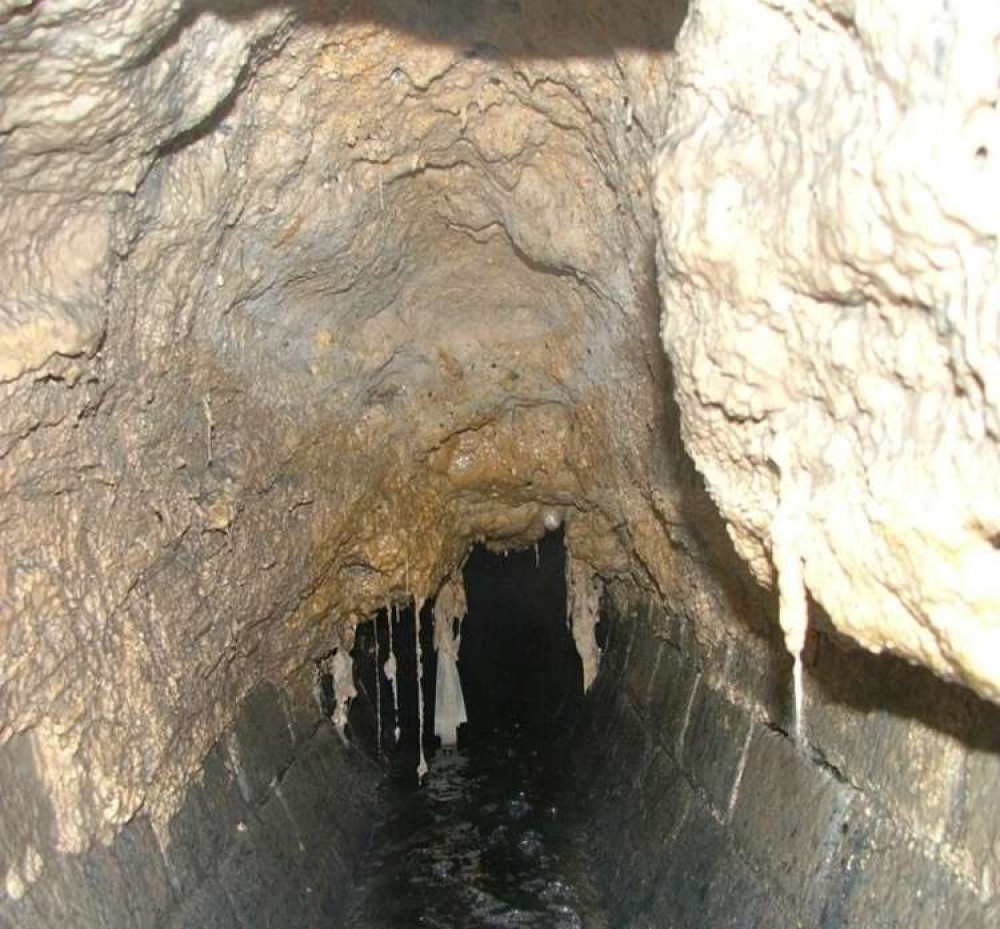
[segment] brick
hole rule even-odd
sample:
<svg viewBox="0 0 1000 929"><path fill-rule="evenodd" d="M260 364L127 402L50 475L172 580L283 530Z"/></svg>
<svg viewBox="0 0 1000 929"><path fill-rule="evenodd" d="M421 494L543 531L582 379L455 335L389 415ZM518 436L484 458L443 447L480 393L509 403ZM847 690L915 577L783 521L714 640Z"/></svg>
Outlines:
<svg viewBox="0 0 1000 929"><path fill-rule="evenodd" d="M205 787L196 782L189 786L181 807L170 820L167 829L168 839L164 854L171 883L180 896L191 893L214 872L220 858L232 840L235 824L220 821L220 811L205 800Z"/></svg>
<svg viewBox="0 0 1000 929"><path fill-rule="evenodd" d="M763 727L755 725L733 814L732 825L738 841L747 851L769 883L779 889L804 917L805 924L814 925L839 848L842 827L853 792L835 780L784 737Z"/></svg>
<svg viewBox="0 0 1000 929"><path fill-rule="evenodd" d="M112 844L112 852L125 885L125 898L129 914L128 926L132 929L142 929L161 925L163 919L175 905L174 897L158 842L148 818L142 816L133 820L124 827Z"/></svg>
<svg viewBox="0 0 1000 929"><path fill-rule="evenodd" d="M256 923L242 923L234 911L222 886L213 879L204 884L185 899L183 906L177 911L167 924L167 929L251 929Z"/></svg>
<svg viewBox="0 0 1000 929"><path fill-rule="evenodd" d="M91 887L82 855L55 855L48 859L42 876L31 887L21 907L24 929L49 929L56 926L77 926L89 929L119 929L121 923L115 924L107 921L102 894L112 893L112 888Z"/></svg>
<svg viewBox="0 0 1000 929"><path fill-rule="evenodd" d="M939 842L946 834L955 795L961 789L963 742L970 720L965 700L953 686L937 680L927 670L915 668L893 657L875 656L840 646L822 636L817 639L816 656L806 674L806 720L808 740L843 777L878 800L886 809L902 818L914 832Z"/></svg>
<svg viewBox="0 0 1000 929"><path fill-rule="evenodd" d="M234 729L235 743L237 747L234 760L238 768L239 781L247 803L258 803L264 800L272 786L291 762L294 753L291 732L280 692L272 685L265 683L254 689L243 702Z"/></svg>
<svg viewBox="0 0 1000 929"><path fill-rule="evenodd" d="M668 861L661 874L650 910L656 925L681 929L709 929L706 916L711 890L731 839L722 825L713 815L706 804L697 801L690 804L687 815L668 855Z"/></svg>
<svg viewBox="0 0 1000 929"><path fill-rule="evenodd" d="M982 704L978 707L982 711L981 728L963 761L963 772L956 792L952 820L947 838L950 844L959 849L969 865L969 879L986 893L1000 894L1000 815L996 801L1000 794L1000 722L996 708Z"/></svg>
<svg viewBox="0 0 1000 929"><path fill-rule="evenodd" d="M723 859L718 863L708 896L702 924L711 929L791 929L799 922L784 909L766 884L750 867L732 844L725 846Z"/></svg>
<svg viewBox="0 0 1000 929"><path fill-rule="evenodd" d="M983 929L997 925L993 917L981 903L934 855L932 847L915 839L904 830L886 821L858 796L843 837L839 870L819 918L820 929L838 929L843 926L877 929L942 929L948 927Z"/></svg>
<svg viewBox="0 0 1000 929"><path fill-rule="evenodd" d="M688 711L695 686L699 677L699 672L682 654L670 646L664 646L652 685L652 713L654 736L665 749L679 761L682 755L684 735L688 718Z"/></svg>
<svg viewBox="0 0 1000 929"><path fill-rule="evenodd" d="M724 815L728 814L733 790L740 773L750 725L750 716L746 709L732 703L721 693L708 686L702 681L695 691L685 738L683 757L684 767L695 784L706 792L717 810Z"/></svg>
<svg viewBox="0 0 1000 929"><path fill-rule="evenodd" d="M659 659L661 643L654 637L647 623L641 623L637 627L626 667L623 685L625 691L637 708L644 709L649 701L652 678Z"/></svg>
<svg viewBox="0 0 1000 929"><path fill-rule="evenodd" d="M615 613L608 617L611 624L608 639L602 661L602 670L604 674L618 681L627 661L631 641L637 625L633 618Z"/></svg>
<svg viewBox="0 0 1000 929"><path fill-rule="evenodd" d="M732 692L737 698L775 726L790 733L794 727L794 695L792 682L793 660L776 637L769 639L746 630L739 629L729 638L726 662L726 689Z"/></svg>
<svg viewBox="0 0 1000 929"><path fill-rule="evenodd" d="M271 922L268 914L277 901L284 900L287 894L290 875L283 867L284 861L277 848L268 845L264 838L264 831L255 823L248 827L247 832L238 836L231 851L220 867L219 879L239 920L247 926L262 929Z"/></svg>

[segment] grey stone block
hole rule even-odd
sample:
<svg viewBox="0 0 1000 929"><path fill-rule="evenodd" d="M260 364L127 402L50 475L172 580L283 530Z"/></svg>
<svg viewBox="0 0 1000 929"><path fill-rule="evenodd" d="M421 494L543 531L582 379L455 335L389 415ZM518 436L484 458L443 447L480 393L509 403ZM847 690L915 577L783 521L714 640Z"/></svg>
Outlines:
<svg viewBox="0 0 1000 929"><path fill-rule="evenodd" d="M80 856L87 888L91 892L100 914L100 921L94 924L116 927L132 926L132 918L128 905L127 893L128 889L111 849L96 842L86 853Z"/></svg>
<svg viewBox="0 0 1000 929"><path fill-rule="evenodd" d="M783 909L779 901L759 875L754 872L732 844L726 844L722 860L718 863L713 881L708 894L703 925L716 929L789 929L802 924L787 911Z"/></svg>
<svg viewBox="0 0 1000 929"><path fill-rule="evenodd" d="M191 893L213 873L223 853L233 839L235 823L226 823L222 812L207 801L204 786L195 782L189 787L183 803L168 825L168 841L165 852L168 874L174 888L180 896Z"/></svg>
<svg viewBox="0 0 1000 929"><path fill-rule="evenodd" d="M653 634L649 626L644 622L639 624L635 632L631 650L626 664L623 686L630 699L640 711L644 710L649 701L653 675L657 665L662 644Z"/></svg>
<svg viewBox="0 0 1000 929"><path fill-rule="evenodd" d="M142 929L159 926L175 904L174 897L158 842L147 817L138 817L125 826L112 845L112 853L116 861L125 886L125 897L129 913L129 929Z"/></svg>
<svg viewBox="0 0 1000 929"><path fill-rule="evenodd" d="M733 704L721 693L708 686L702 681L696 688L686 731L683 758L684 766L693 783L705 791L716 808L722 815L728 815L733 790L740 772L751 723L748 711L743 707Z"/></svg>
<svg viewBox="0 0 1000 929"><path fill-rule="evenodd" d="M352 861L362 850L367 837L378 769L358 751L344 747L328 725L315 730L310 739L293 744L277 692L265 687L246 702L235 730L243 765L243 785L230 767L227 749L218 744L205 759L201 782L193 784L181 808L168 826L168 847L163 853L146 817L140 817L125 826L110 847L96 845L82 856L47 855L44 872L22 900L13 900L0 893L0 926L22 929L52 929L57 926L85 929L169 929L219 927L300 929L305 926L331 924L342 903ZM16 745L19 754L6 756L7 766L32 760L30 751ZM32 780L26 775L19 783L30 787Z"/></svg>
<svg viewBox="0 0 1000 929"><path fill-rule="evenodd" d="M345 845L344 853L350 857L361 853L367 841L370 827L371 813L375 799L375 786L380 775L379 769L360 751L343 745L332 728L327 724L318 731L313 741L315 755L324 783L331 785L337 796L337 803L331 805L342 833Z"/></svg>
<svg viewBox="0 0 1000 929"><path fill-rule="evenodd" d="M40 876L21 900L4 899L0 904L0 926L5 921L18 929L48 929L59 926L85 927L91 929L150 929L161 924L173 903L154 836L145 819L127 824L111 846L95 844L87 852L77 855L50 855Z"/></svg>
<svg viewBox="0 0 1000 929"><path fill-rule="evenodd" d="M723 631L716 629L707 629L694 624L686 637L686 643L680 653L701 672L703 678L707 679L715 689L722 689L727 683L727 657L729 645L729 638Z"/></svg>
<svg viewBox="0 0 1000 929"><path fill-rule="evenodd" d="M231 768L227 753L220 742L207 755L202 768L202 781L200 795L201 804L208 818L207 826L218 826L222 836L217 841L217 847L226 847L231 841L237 824L246 820L249 814L249 808L243 797L236 774Z"/></svg>
<svg viewBox="0 0 1000 929"><path fill-rule="evenodd" d="M283 805L306 854L313 858L322 857L325 851L336 838L333 819L328 811L337 804L337 797L332 785L321 779L319 766L307 764L304 758L299 758L288 770L277 790L275 800Z"/></svg>
<svg viewBox="0 0 1000 929"><path fill-rule="evenodd" d="M319 727L324 724L325 720L321 714L318 706L314 704L306 705L300 703L289 705L288 710L292 734L296 745L308 744Z"/></svg>
<svg viewBox="0 0 1000 929"><path fill-rule="evenodd" d="M191 894L166 925L168 929L253 929L255 923L244 923L237 917L223 888L215 879L208 881Z"/></svg>
<svg viewBox="0 0 1000 929"><path fill-rule="evenodd" d="M282 867L275 860L277 856L276 850L263 845L260 832L256 829L252 832L248 829L247 833L241 834L237 839L229 855L223 862L219 871L219 880L225 891L239 920L247 926L255 929L264 925L263 916L266 907L270 907L274 899L282 896L286 889L281 878Z"/></svg>
<svg viewBox="0 0 1000 929"><path fill-rule="evenodd" d="M168 840L164 853L167 872L173 888L180 895L186 895L215 873L219 863L236 840L241 824L245 826L252 813L243 798L237 778L231 769L225 751L217 744L207 755L202 769L201 782L193 782L189 787L183 803L168 825Z"/></svg>
<svg viewBox="0 0 1000 929"><path fill-rule="evenodd" d="M726 688L735 694L740 701L755 709L775 726L789 733L794 727L793 660L777 638L768 639L744 629L736 629L729 640L726 667Z"/></svg>
<svg viewBox="0 0 1000 929"><path fill-rule="evenodd" d="M696 667L679 652L670 646L664 646L652 687L652 717L655 737L665 749L677 759L682 758L683 740L688 718L688 710L699 675Z"/></svg>
<svg viewBox="0 0 1000 929"><path fill-rule="evenodd" d="M842 829L853 792L837 781L798 750L786 737L755 725L733 814L732 824L739 844L749 852L761 874L790 900L807 925L816 924L839 847Z"/></svg>
<svg viewBox="0 0 1000 929"><path fill-rule="evenodd" d="M953 799L959 788L962 772L962 750L959 742L946 734L911 718L907 718L890 711L883 711L874 715L874 737L870 746L868 777L871 792L893 813L905 820L919 833L936 841L944 837L950 816Z"/></svg>
<svg viewBox="0 0 1000 929"><path fill-rule="evenodd" d="M85 927L89 929L120 929L122 922L110 922L108 917L121 919L120 914L107 912L104 896L115 892L111 887L91 886L90 880L94 877L94 869L88 875L82 855L56 855L47 860L43 874L31 888L20 906L24 929L51 929L55 927Z"/></svg>
<svg viewBox="0 0 1000 929"><path fill-rule="evenodd" d="M605 678L613 681L616 688L619 683L621 674L625 666L627 660L632 637L636 627L636 622L630 617L614 613L609 618L611 625L604 653L602 657L601 670Z"/></svg>
<svg viewBox="0 0 1000 929"><path fill-rule="evenodd" d="M310 743L319 725L325 721L316 696L315 670L310 668L300 672L298 679L290 683L289 689L283 692L285 712L290 724L292 738L298 751L298 746Z"/></svg>
<svg viewBox="0 0 1000 929"><path fill-rule="evenodd" d="M618 699L615 722L602 749L603 763L609 776L606 786L615 792L625 788L631 790L641 779L651 756L652 743L648 733L648 727L628 699L623 696Z"/></svg>
<svg viewBox="0 0 1000 929"><path fill-rule="evenodd" d="M648 915L653 917L654 925L693 929L709 928L711 924L707 920L709 899L720 865L725 859L727 843L731 841L721 823L714 817L706 804L696 800L689 805L688 812L670 851L667 863L661 873L656 893L652 899Z"/></svg>
<svg viewBox="0 0 1000 929"><path fill-rule="evenodd" d="M327 797L313 812L317 829L322 832L333 856L340 862L350 861L363 850L368 838L371 806L364 803L350 788L342 787L343 779L331 778L329 772L329 763L324 763L317 745L308 752L304 752L301 759L304 774L317 784L317 794ZM307 815L307 811L300 811L300 815ZM343 778L343 768L338 778ZM332 745L329 751L336 752Z"/></svg>
<svg viewBox="0 0 1000 929"><path fill-rule="evenodd" d="M349 882L348 851L355 839L351 825L340 823L341 802L337 786L326 780L314 752L309 746L290 768L278 789L275 800L282 804L292 824L303 854L302 867L306 879L316 892L318 905L326 912L332 912L341 901Z"/></svg>
<svg viewBox="0 0 1000 929"><path fill-rule="evenodd" d="M694 792L680 767L673 758L662 749L655 749L641 784L642 814L645 827L667 840L675 835L684 817L687 805L694 797Z"/></svg>
<svg viewBox="0 0 1000 929"><path fill-rule="evenodd" d="M1000 894L1000 780L1000 724L993 719L995 708L988 707L983 721L989 723L963 760L963 773L956 793L952 819L947 840L965 853L972 866L970 878L975 886Z"/></svg>
<svg viewBox="0 0 1000 929"><path fill-rule="evenodd" d="M5 929L44 929L44 925L40 920L39 915L28 898L12 899L0 889L0 928Z"/></svg>
<svg viewBox="0 0 1000 929"><path fill-rule="evenodd" d="M864 802L859 794L855 799L843 838L838 870L829 888L818 922L823 929L945 929L952 927L967 929L985 929L996 926L995 917L934 855L932 847L916 840L905 831L890 823Z"/></svg>
<svg viewBox="0 0 1000 929"><path fill-rule="evenodd" d="M290 764L294 754L291 732L280 692L270 684L265 683L254 689L243 702L234 730L238 757L239 781L247 803L259 803L267 796L273 784Z"/></svg>
<svg viewBox="0 0 1000 929"><path fill-rule="evenodd" d="M595 742L603 743L608 738L615 724L617 716L617 704L621 694L620 678L614 678L610 674L603 678L599 677L594 689L588 697L584 707L587 714L587 728Z"/></svg>
<svg viewBox="0 0 1000 929"><path fill-rule="evenodd" d="M966 698L922 669L914 668L892 657L879 657L844 648L823 637L818 638L815 659L806 675L806 719L808 741L847 780L879 800L880 805L905 820L916 833L937 841L945 836L955 795L961 787L963 744L970 721Z"/></svg>
<svg viewBox="0 0 1000 929"><path fill-rule="evenodd" d="M662 604L654 602L650 614L650 623L657 638L671 645L679 651L684 651L686 645L688 630L688 624L686 618L676 611L668 608Z"/></svg>
<svg viewBox="0 0 1000 929"><path fill-rule="evenodd" d="M616 864L611 883L613 890L608 896L616 905L616 921L620 923L635 917L655 892L664 869L673 855L678 854L677 838L691 804L697 802L692 788L675 762L659 749L654 755L641 784L631 792L631 801L623 805L630 813L627 819L621 818L616 829L608 830L610 840L607 857Z"/></svg>

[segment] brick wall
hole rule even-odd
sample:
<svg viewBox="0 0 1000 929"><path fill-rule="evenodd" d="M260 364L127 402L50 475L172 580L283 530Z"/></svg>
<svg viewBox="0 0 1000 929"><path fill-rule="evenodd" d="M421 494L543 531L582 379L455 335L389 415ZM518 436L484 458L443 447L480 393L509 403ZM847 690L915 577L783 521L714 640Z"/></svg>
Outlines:
<svg viewBox="0 0 1000 929"><path fill-rule="evenodd" d="M674 610L619 588L610 603L612 629L580 761L590 774L595 802L597 849L617 923L623 926L692 929L699 927L906 927L910 929L970 929L1000 926L997 880L1000 857L1000 712L964 691L894 659L869 656L821 634L812 635L807 660L805 741L800 747L792 737L791 664L761 616L751 624L721 598L699 597L694 577L691 597Z"/></svg>
<svg viewBox="0 0 1000 929"><path fill-rule="evenodd" d="M0 866L29 832L42 847L45 869L24 895L14 900L0 891L0 928L8 929L62 929L260 929L331 925L367 837L378 770L357 750L347 748L309 700L295 702L268 684L253 691L241 706L233 731L213 748L178 811L158 838L146 816L138 816L125 826L110 846L97 844L81 855L59 855L45 849L49 805L22 735L0 748L0 781L8 795L0 813Z"/></svg>

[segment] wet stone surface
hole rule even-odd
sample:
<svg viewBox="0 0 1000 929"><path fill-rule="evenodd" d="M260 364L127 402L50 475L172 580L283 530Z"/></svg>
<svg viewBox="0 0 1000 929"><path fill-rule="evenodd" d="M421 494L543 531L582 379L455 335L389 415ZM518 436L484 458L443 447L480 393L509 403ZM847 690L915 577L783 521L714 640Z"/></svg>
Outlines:
<svg viewBox="0 0 1000 929"><path fill-rule="evenodd" d="M384 787L385 818L377 828L344 924L351 929L392 929L418 926L471 929L482 927L543 927L547 929L604 929L607 925L592 872L582 806L572 798L572 770L559 747L545 746L524 734L517 734L458 752L436 754L422 788L409 778L393 778Z"/></svg>

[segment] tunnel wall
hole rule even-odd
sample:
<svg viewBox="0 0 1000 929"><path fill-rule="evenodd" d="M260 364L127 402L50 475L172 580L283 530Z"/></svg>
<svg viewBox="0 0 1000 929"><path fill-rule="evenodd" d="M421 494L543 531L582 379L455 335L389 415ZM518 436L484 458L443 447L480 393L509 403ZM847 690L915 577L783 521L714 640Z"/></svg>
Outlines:
<svg viewBox="0 0 1000 929"><path fill-rule="evenodd" d="M613 631L592 706L591 737L582 741L600 752L580 759L593 774L598 852L615 918L627 927L905 927L912 929L997 925L996 875L1000 837L998 727L996 709L903 663L841 650L831 641L813 638L807 672L807 746L798 749L791 735L790 661L775 644L741 622L721 631L704 609L700 623L690 613L620 595L610 604Z"/></svg>
<svg viewBox="0 0 1000 929"><path fill-rule="evenodd" d="M129 822L108 847L97 842L81 855L58 854L45 846L50 806L33 767L27 736L17 737L0 750L0 783L4 783L0 856L22 853L9 842L30 829L45 866L37 880L17 900L0 891L0 928L47 929L58 926L93 929L206 929L210 927L297 927L328 924L340 905L356 858L367 840L377 770L360 751L345 746L309 696L295 698L266 683L253 690L241 706L233 729L214 745L182 805L163 830L156 830L142 813Z"/></svg>

